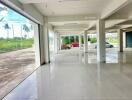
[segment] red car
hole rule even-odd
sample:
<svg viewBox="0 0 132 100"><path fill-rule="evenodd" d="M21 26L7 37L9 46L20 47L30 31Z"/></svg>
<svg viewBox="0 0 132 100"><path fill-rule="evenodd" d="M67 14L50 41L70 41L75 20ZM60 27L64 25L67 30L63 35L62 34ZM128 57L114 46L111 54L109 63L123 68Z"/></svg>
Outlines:
<svg viewBox="0 0 132 100"><path fill-rule="evenodd" d="M79 47L79 43L77 42L73 42L72 44L71 42L71 47Z"/></svg>

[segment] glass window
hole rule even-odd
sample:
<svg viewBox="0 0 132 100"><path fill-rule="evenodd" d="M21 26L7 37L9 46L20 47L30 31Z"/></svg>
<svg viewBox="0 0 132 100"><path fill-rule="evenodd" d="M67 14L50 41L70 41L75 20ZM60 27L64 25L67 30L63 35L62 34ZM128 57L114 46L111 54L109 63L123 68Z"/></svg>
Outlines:
<svg viewBox="0 0 132 100"><path fill-rule="evenodd" d="M33 30L37 28L34 28L39 26L25 17L19 14L11 9L7 7L2 4L0 4L0 92L0 97L2 97L6 94L16 86L24 79L30 74L38 67L36 66L35 65L35 51L34 46L35 48L34 41L34 34L37 34L35 30Z"/></svg>

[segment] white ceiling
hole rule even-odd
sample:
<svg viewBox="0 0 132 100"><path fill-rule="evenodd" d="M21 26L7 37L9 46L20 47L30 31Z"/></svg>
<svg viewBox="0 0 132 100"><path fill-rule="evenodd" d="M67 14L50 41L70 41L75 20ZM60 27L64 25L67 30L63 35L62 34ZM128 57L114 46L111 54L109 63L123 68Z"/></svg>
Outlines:
<svg viewBox="0 0 132 100"><path fill-rule="evenodd" d="M125 22L128 19L132 18L132 12L131 14L132 5L131 0L19 0L21 3L26 4L33 4L44 16L48 16L49 23L54 26L54 27L57 31L62 33L63 31L64 33L71 32L75 32L79 33L83 31L84 30L91 29L89 28L95 27L96 20L103 17L104 19L108 18L108 21L106 21L106 28L110 28L117 24Z"/></svg>
<svg viewBox="0 0 132 100"><path fill-rule="evenodd" d="M61 26L74 25L84 25L88 26L88 23L91 21L70 21L66 22L51 22L49 23L55 26Z"/></svg>
<svg viewBox="0 0 132 100"><path fill-rule="evenodd" d="M113 20L113 22L117 23L110 26L114 27L112 26L118 26L119 28L123 28L132 27L132 2L129 3L124 7L118 10L118 12L117 12L112 15L108 17L108 21L109 19ZM108 22L107 24L109 24Z"/></svg>
<svg viewBox="0 0 132 100"><path fill-rule="evenodd" d="M128 5L120 9L119 10L119 11L108 17L111 19L124 19L128 18L131 13L132 15L132 3L128 3L130 4L126 4Z"/></svg>
<svg viewBox="0 0 132 100"><path fill-rule="evenodd" d="M98 17L107 5L108 3L109 5L109 2L113 1L111 0L19 0L23 3L34 3L34 4L44 15L49 16L57 16L72 15L85 15L89 14L94 15L98 15Z"/></svg>

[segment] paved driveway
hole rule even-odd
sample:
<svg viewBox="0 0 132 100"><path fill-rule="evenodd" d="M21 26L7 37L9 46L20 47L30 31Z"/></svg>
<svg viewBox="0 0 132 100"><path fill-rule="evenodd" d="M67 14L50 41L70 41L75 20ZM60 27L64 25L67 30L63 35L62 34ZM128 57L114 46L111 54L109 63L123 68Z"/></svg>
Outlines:
<svg viewBox="0 0 132 100"><path fill-rule="evenodd" d="M17 85L23 80L31 73L36 69L35 62L35 55L33 49L34 48L27 48L29 49L25 49L11 52L0 54L0 97L2 97L6 94Z"/></svg>

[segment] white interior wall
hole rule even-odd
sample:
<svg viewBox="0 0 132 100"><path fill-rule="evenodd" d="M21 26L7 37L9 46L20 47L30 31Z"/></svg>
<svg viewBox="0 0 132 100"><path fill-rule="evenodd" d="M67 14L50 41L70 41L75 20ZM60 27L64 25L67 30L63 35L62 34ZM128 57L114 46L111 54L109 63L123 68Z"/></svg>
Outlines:
<svg viewBox="0 0 132 100"><path fill-rule="evenodd" d="M58 44L59 36L58 38L58 33L56 32L54 32L54 51L56 55L58 52L58 46L59 48Z"/></svg>

